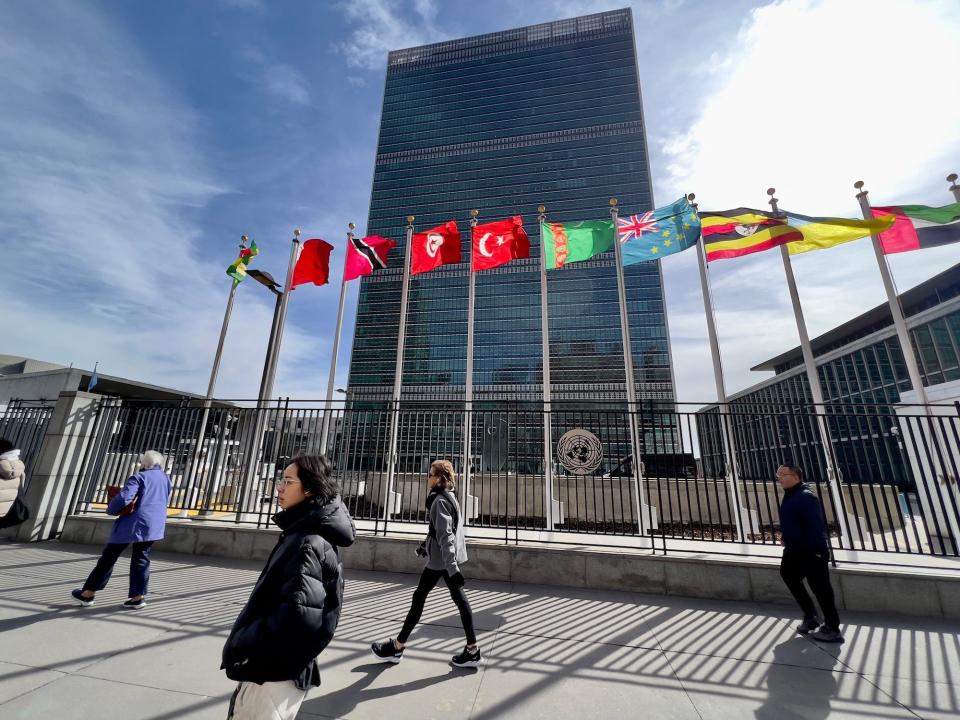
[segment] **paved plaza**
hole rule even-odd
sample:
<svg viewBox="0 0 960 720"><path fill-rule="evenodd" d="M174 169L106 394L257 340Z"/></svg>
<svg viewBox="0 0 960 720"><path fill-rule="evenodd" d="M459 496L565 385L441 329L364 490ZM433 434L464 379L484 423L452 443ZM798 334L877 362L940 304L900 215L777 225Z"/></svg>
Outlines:
<svg viewBox="0 0 960 720"><path fill-rule="evenodd" d="M726 718L960 718L960 628L956 622L853 613L845 613L846 645L824 648L793 634L794 614L789 607L474 581L468 584L486 664L480 670L457 670L446 662L464 643L455 609L445 592L435 591L401 665L374 664L368 648L370 641L396 634L417 578L411 575L349 571L344 613L335 641L321 657L323 685L310 693L300 718L704 718L712 720ZM0 718L130 719L224 718L232 685L218 668L223 640L258 575L260 564L156 552L149 605L139 613L116 608L125 597L127 558L120 559L114 581L91 608L79 608L68 596L94 564L95 548L54 543L23 545L0 542Z"/></svg>

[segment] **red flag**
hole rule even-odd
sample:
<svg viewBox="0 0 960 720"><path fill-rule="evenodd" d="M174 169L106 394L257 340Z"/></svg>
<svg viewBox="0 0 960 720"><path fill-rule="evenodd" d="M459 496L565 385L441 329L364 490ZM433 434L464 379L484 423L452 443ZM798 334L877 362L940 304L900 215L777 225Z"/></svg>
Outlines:
<svg viewBox="0 0 960 720"><path fill-rule="evenodd" d="M530 253L530 244L529 239L523 227L521 216L515 216L508 219L485 224L474 227L472 237L473 267L474 271L492 269L515 259L528 258Z"/></svg>
<svg viewBox="0 0 960 720"><path fill-rule="evenodd" d="M451 220L441 226L419 233L413 234L412 257L410 273L414 275L432 270L439 266L449 264L461 262L461 242L457 223Z"/></svg>
<svg viewBox="0 0 960 720"><path fill-rule="evenodd" d="M291 283L291 289L297 287L298 285L311 282L316 285L323 285L328 283L330 254L334 247L321 239L310 239L305 242L294 270L293 277Z"/></svg>
<svg viewBox="0 0 960 720"><path fill-rule="evenodd" d="M386 267L388 254L396 245L396 241L378 236L370 236L363 238L351 237L351 243L347 248L344 276L345 282L364 276L369 275L375 271Z"/></svg>

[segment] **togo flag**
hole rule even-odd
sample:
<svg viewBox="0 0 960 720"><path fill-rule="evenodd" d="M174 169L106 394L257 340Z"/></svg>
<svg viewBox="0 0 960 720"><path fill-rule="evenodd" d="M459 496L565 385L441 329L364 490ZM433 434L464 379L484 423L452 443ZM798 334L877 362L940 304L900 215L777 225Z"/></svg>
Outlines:
<svg viewBox="0 0 960 720"><path fill-rule="evenodd" d="M893 254L960 242L960 203L954 203L941 207L932 207L921 205L912 205L877 207L871 207L873 216L893 215L895 220L891 228L879 234L880 243L884 254Z"/></svg>

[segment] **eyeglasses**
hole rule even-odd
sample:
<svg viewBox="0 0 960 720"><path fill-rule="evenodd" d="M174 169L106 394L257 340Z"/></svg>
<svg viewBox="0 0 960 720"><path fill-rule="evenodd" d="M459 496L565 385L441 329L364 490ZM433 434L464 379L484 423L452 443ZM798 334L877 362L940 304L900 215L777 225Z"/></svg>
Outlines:
<svg viewBox="0 0 960 720"><path fill-rule="evenodd" d="M300 482L298 479L281 478L275 482L276 487L281 490L285 488L294 483Z"/></svg>

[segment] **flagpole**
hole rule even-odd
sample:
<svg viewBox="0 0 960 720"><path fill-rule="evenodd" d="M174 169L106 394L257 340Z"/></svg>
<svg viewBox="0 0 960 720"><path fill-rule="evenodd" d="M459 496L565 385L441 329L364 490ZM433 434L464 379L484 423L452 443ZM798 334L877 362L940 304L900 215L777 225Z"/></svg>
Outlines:
<svg viewBox="0 0 960 720"><path fill-rule="evenodd" d="M390 410L391 432L388 454L387 471L387 492L385 498L384 514L383 518L385 528L390 515L391 500L395 483L394 475L397 467L397 449L399 418L399 410L401 393L406 324L407 306L414 225L415 216L408 214L407 219L405 254L401 295L395 376Z"/></svg>
<svg viewBox="0 0 960 720"><path fill-rule="evenodd" d="M292 289L292 280L295 266L299 257L300 245L299 237L302 231L294 228L290 256L277 327L276 335L271 353L271 357L267 383L264 395L267 402L272 397L277 371L279 355L284 329L289 300Z"/></svg>
<svg viewBox="0 0 960 720"><path fill-rule="evenodd" d="M848 519L839 486L840 477L835 465L830 434L824 418L825 404L808 333L798 293L795 277L786 244L781 244L779 248L796 321L804 364L813 403L815 416L826 462L827 482L835 514L841 533L841 548L845 542L850 549L854 549L850 523ZM769 203L773 209L775 218L780 215L774 188L769 188L766 193L770 196Z"/></svg>
<svg viewBox="0 0 960 720"><path fill-rule="evenodd" d="M729 415L729 409L716 326L715 309L707 264L705 247L702 238L697 242L697 257L709 343L711 353L717 398L721 422L721 437L725 463L724 473L732 506L736 514L736 525L737 539L743 543L748 539L744 527L744 514L749 519L751 532L756 529L748 508L743 505L739 490L735 448L735 440ZM699 207L694 202L695 194L689 193L688 199L695 210Z"/></svg>
<svg viewBox="0 0 960 720"><path fill-rule="evenodd" d="M947 182L951 183L948 189L951 191L956 201L960 203L960 185L957 185L958 174L952 173L946 177Z"/></svg>
<svg viewBox="0 0 960 720"><path fill-rule="evenodd" d="M540 250L541 320L542 356L542 386L544 421L544 485L546 506L545 511L546 529L550 531L555 530L553 480L552 419L552 401L550 362L548 294L546 267L546 254L543 228L546 218L546 207L540 204L538 211L540 230Z"/></svg>
<svg viewBox="0 0 960 720"><path fill-rule="evenodd" d="M233 278L226 307L206 393L194 451L191 458L190 467L186 474L187 481L192 480L199 462L202 451L202 446L217 379L227 332L232 313L235 296L239 281ZM178 517L187 517L187 512L192 499L188 496L194 488L189 486L185 488L184 505ZM244 250L248 239L246 235L241 235L240 251Z"/></svg>
<svg viewBox="0 0 960 720"><path fill-rule="evenodd" d="M466 360L465 389L464 445L463 456L463 500L465 512L464 525L469 524L473 516L470 495L472 471L470 457L472 434L473 388L475 299L475 283L474 258L472 238L474 229L478 222L477 218L479 213L478 209L471 209L470 213L471 241L471 249L469 267L468 296L468 322Z"/></svg>
<svg viewBox="0 0 960 720"><path fill-rule="evenodd" d="M344 315L346 291L347 287L345 271L342 278L339 300L337 321L332 348L332 354L327 386L323 424L321 437L320 450L322 454L326 454L332 406L333 395L336 381L336 372L338 359L339 345ZM352 244L353 232L356 226L352 222L348 224L347 241L347 253Z"/></svg>
<svg viewBox="0 0 960 720"><path fill-rule="evenodd" d="M646 538L646 524L642 511L647 505L643 491L644 481L644 467L641 450L642 445L637 420L638 410L634 375L628 311L626 297L621 245L618 235L618 200L612 197L609 201L614 238L615 264L620 316L627 403L627 410L633 458L632 471L635 486L634 499L634 509L637 517L639 537Z"/></svg>
<svg viewBox="0 0 960 720"><path fill-rule="evenodd" d="M928 400L924 387L902 308L886 255L884 254L878 233L873 233L870 237L887 298L898 340L907 370L910 383L921 405L927 406ZM853 186L859 191L856 196L865 219L872 219L871 207L863 181L856 181Z"/></svg>

